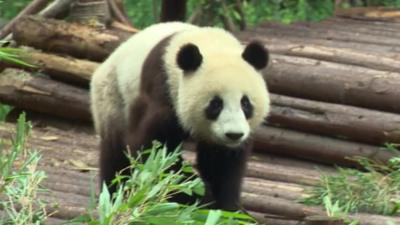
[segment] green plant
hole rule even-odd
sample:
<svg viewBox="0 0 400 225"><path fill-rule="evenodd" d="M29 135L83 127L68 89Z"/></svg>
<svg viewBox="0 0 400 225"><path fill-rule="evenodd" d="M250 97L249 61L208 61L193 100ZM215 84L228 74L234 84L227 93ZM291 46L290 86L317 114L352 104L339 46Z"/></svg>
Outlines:
<svg viewBox="0 0 400 225"><path fill-rule="evenodd" d="M0 18L11 19L19 13L31 0L1 0L0 3Z"/></svg>
<svg viewBox="0 0 400 225"><path fill-rule="evenodd" d="M180 157L179 149L172 153L168 154L166 148L156 143L151 150L145 151L145 153L136 158L130 158L131 164L131 176L127 177L120 175L114 180L117 187L116 193L110 195L107 188L103 186L99 199L97 207L91 210L86 214L74 220L69 224L80 224L84 223L88 224L109 225L141 224L145 225L184 224L191 224L196 225L205 224L209 225L220 224L255 224L255 221L250 217L244 214L235 212L226 212L219 210L206 210L201 208L198 204L188 205L183 205L173 202L168 201L172 194L185 193L190 195L195 193L200 194L204 193L204 188L199 178L191 177L187 178L187 175L193 173L192 168L186 164L177 171L172 172L168 169L174 165ZM144 157L148 159L142 163ZM121 182L124 178L126 182Z"/></svg>
<svg viewBox="0 0 400 225"><path fill-rule="evenodd" d="M400 187L400 157L394 157L386 164L374 162L366 158L357 158L356 160L361 164L365 171L360 171L355 169L345 168L338 168L338 175L325 175L321 176L320 184L311 191L310 196L302 200L305 204L324 204L324 200L329 197L330 201L336 203L338 208L345 212L357 212L361 211L378 213L386 215L400 215L400 197L399 193Z"/></svg>
<svg viewBox="0 0 400 225"><path fill-rule="evenodd" d="M360 1L354 1L356 2L355 6L385 6L400 7L400 1L398 0L366 0L362 1L358 0Z"/></svg>
<svg viewBox="0 0 400 225"><path fill-rule="evenodd" d="M316 1L308 0L269 0L265 1L261 0L253 0L251 1L245 1L244 8L246 19L250 25L256 25L262 21L279 21L285 23L289 23L297 21L318 21L326 18L332 15L334 9L334 5L333 1L327 0Z"/></svg>
<svg viewBox="0 0 400 225"><path fill-rule="evenodd" d="M125 11L136 27L141 28L146 27L158 21L159 11L160 6L161 4L161 0L152 0L150 1L124 1Z"/></svg>
<svg viewBox="0 0 400 225"><path fill-rule="evenodd" d="M342 220L345 224L350 225L357 225L360 223L357 221L348 219L348 212L340 206L339 201L337 201L333 203L331 197L332 196L324 196L323 200L322 198L322 203L326 211L327 216L333 218L333 219Z"/></svg>
<svg viewBox="0 0 400 225"><path fill-rule="evenodd" d="M12 109L12 107L8 105L2 104L0 102L0 121L5 121L7 116Z"/></svg>
<svg viewBox="0 0 400 225"><path fill-rule="evenodd" d="M0 195L3 196L0 200L0 206L5 212L0 219L0 225L13 224L17 225L36 224L41 224L47 216L45 208L45 203L37 199L37 194L43 191L45 191L38 186L46 176L44 172L36 169L41 156L35 151L29 151L26 147L26 140L29 134L31 127L30 123L26 122L25 114L21 114L17 122L16 137L11 141L11 145L8 149L4 140L1 140L0 151Z"/></svg>
<svg viewBox="0 0 400 225"><path fill-rule="evenodd" d="M187 4L187 19L193 19L196 24L204 25L223 26L222 18L229 18L235 23L240 23L239 20L244 19L248 25L252 26L266 20L280 21L286 23L302 20L311 21L317 21L331 16L334 8L334 3L330 0L312 1L314 0L256 0L242 1L242 6L239 10L236 0L213 1L209 0L189 0ZM126 11L136 27L142 28L157 22L159 13L161 0L153 0L151 1L124 1Z"/></svg>
<svg viewBox="0 0 400 225"><path fill-rule="evenodd" d="M10 63L24 66L29 67L35 67L34 65L27 63L22 60L21 61L21 56L28 56L26 52L22 49L15 48L1 47L0 48L0 61L4 61ZM0 44L4 43L0 41Z"/></svg>

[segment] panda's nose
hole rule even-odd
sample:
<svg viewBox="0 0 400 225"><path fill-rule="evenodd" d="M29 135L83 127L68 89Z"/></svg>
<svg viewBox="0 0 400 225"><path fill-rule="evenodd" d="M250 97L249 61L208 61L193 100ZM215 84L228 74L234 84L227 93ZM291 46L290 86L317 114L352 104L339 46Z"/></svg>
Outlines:
<svg viewBox="0 0 400 225"><path fill-rule="evenodd" d="M226 137L227 137L232 140L235 141L241 138L244 134L245 133L241 133L227 132L229 133L225 133Z"/></svg>

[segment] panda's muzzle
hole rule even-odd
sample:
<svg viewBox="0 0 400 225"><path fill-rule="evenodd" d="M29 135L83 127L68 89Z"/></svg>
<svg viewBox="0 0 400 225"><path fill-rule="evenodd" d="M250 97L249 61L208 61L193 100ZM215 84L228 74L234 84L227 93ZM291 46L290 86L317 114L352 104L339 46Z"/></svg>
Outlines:
<svg viewBox="0 0 400 225"><path fill-rule="evenodd" d="M229 133L225 133L225 136L231 140L234 141L238 141L242 136L243 138L244 133L228 132Z"/></svg>

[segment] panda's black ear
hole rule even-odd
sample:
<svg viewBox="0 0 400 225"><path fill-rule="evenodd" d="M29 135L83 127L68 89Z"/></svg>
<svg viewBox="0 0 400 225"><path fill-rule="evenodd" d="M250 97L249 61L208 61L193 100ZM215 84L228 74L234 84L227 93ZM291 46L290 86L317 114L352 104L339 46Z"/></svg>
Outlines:
<svg viewBox="0 0 400 225"><path fill-rule="evenodd" d="M198 47L195 45L190 43L181 47L178 53L177 58L177 63L180 68L184 71L187 72L191 72L196 70L201 65L203 58Z"/></svg>
<svg viewBox="0 0 400 225"><path fill-rule="evenodd" d="M267 49L265 48L263 44L257 41L251 41L246 47L243 53L242 54L242 58L255 68L256 70L260 70L265 68L267 66L269 58L269 53Z"/></svg>

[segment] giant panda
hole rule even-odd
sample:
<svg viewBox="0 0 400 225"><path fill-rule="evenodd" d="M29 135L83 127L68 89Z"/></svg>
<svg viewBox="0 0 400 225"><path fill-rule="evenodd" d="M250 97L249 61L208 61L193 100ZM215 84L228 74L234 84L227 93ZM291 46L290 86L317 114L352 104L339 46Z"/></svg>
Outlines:
<svg viewBox="0 0 400 225"><path fill-rule="evenodd" d="M206 188L205 202L209 203L209 207L227 210L238 210L239 204L240 190L248 156L252 145L251 134L263 121L270 109L270 100L265 81L259 72L268 65L268 52L260 42L253 41L244 46L231 34L221 28L201 27L179 22L169 22L153 25L139 32L118 47L98 68L94 73L91 82L91 107L95 128L100 137L100 178L114 191L111 183L116 173L129 165L125 152L127 148L132 153L151 146L152 140L157 140L167 145L168 149L174 150L185 138L189 137L196 142L197 168ZM183 198L176 201L189 201Z"/></svg>

